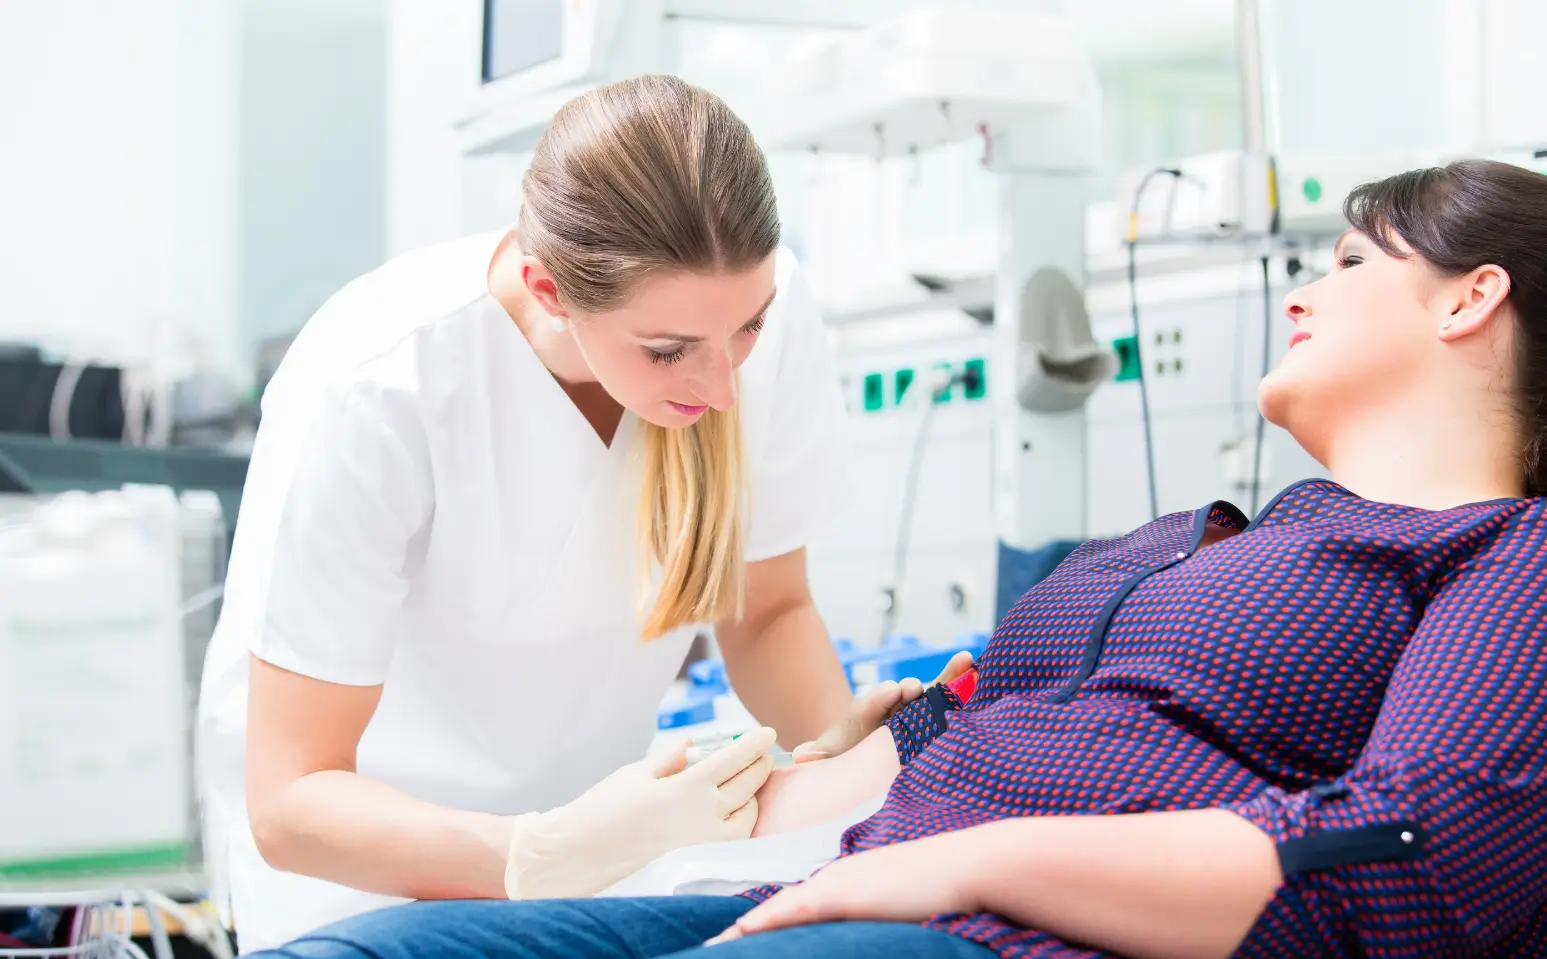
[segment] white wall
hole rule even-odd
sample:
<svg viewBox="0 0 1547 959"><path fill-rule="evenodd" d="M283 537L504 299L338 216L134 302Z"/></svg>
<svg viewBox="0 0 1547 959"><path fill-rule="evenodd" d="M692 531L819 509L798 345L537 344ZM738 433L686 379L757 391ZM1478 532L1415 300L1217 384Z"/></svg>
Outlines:
<svg viewBox="0 0 1547 959"><path fill-rule="evenodd" d="M253 371L253 344L262 337L293 331L338 285L379 263L384 249L384 0L246 0L240 3L199 0L78 0L72 3L0 0L0 315L0 339L42 342L72 357L147 366L171 377L208 367L245 381Z"/></svg>
<svg viewBox="0 0 1547 959"><path fill-rule="evenodd" d="M385 256L386 58L386 12L384 0L245 0L241 7L240 186L240 347L246 356L261 338L292 334L340 285L380 264Z"/></svg>
<svg viewBox="0 0 1547 959"><path fill-rule="evenodd" d="M386 248L389 255L457 236L462 232L462 156L453 124L480 83L482 3L478 0L387 0L385 133L386 139Z"/></svg>
<svg viewBox="0 0 1547 959"><path fill-rule="evenodd" d="M1270 146L1291 153L1339 153L1400 150L1453 152L1481 152L1547 143L1547 103L1538 84L1541 42L1547 35L1547 5L1533 0L1264 0L1265 51L1273 76L1269 84Z"/></svg>
<svg viewBox="0 0 1547 959"><path fill-rule="evenodd" d="M143 362L165 353L174 339L202 339L215 355L228 359L234 306L229 267L235 243L227 104L233 85L234 49L231 17L220 5L188 0L84 0L69 4L0 1L0 287L0 338L51 342L80 355Z"/></svg>
<svg viewBox="0 0 1547 959"><path fill-rule="evenodd" d="M1482 62L1480 100L1487 105L1482 111L1481 143L1489 148L1547 147L1547 96L1543 95L1540 77L1543 44L1547 39L1547 5L1538 0L1473 0L1481 5Z"/></svg>

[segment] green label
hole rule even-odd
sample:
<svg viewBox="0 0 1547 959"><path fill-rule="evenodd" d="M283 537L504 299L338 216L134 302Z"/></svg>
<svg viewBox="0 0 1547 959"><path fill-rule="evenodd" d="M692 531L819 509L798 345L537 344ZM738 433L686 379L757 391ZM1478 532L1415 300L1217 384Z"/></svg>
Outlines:
<svg viewBox="0 0 1547 959"><path fill-rule="evenodd" d="M1302 192L1307 201L1311 203L1316 203L1322 198L1322 186L1317 178L1313 177L1307 177L1302 184Z"/></svg>
<svg viewBox="0 0 1547 959"><path fill-rule="evenodd" d="M173 843L71 856L0 863L0 880L32 880L178 869L187 865L191 847L186 843Z"/></svg>

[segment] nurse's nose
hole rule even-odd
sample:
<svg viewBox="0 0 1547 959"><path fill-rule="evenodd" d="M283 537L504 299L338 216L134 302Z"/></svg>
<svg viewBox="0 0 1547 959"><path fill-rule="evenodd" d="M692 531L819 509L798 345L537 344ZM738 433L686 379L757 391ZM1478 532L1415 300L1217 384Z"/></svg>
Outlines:
<svg viewBox="0 0 1547 959"><path fill-rule="evenodd" d="M704 367L693 375L689 384L694 394L699 400L717 410L723 411L732 407L735 402L735 368L732 357L728 351L715 351Z"/></svg>

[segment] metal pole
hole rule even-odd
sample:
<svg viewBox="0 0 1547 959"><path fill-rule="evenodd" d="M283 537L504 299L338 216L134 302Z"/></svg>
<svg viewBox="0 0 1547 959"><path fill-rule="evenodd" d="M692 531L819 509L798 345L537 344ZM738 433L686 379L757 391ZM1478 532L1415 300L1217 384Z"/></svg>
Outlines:
<svg viewBox="0 0 1547 959"><path fill-rule="evenodd" d="M1265 82L1262 50L1261 13L1259 0L1237 0L1237 49L1241 83L1243 121L1244 125L1244 146L1247 151L1260 154L1268 152L1267 137L1265 95Z"/></svg>

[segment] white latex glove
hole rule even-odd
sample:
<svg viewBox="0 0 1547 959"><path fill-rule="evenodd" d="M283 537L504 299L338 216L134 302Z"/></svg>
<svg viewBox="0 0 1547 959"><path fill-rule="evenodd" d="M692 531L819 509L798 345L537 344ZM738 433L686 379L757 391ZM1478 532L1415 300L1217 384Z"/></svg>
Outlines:
<svg viewBox="0 0 1547 959"><path fill-rule="evenodd" d="M773 769L773 758L766 753L776 744L776 731L765 727L746 734L687 769L685 742L673 751L623 767L564 807L515 817L505 876L506 894L511 899L569 898L591 896L669 852L686 846L749 838L757 819L756 793Z"/></svg>

